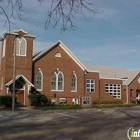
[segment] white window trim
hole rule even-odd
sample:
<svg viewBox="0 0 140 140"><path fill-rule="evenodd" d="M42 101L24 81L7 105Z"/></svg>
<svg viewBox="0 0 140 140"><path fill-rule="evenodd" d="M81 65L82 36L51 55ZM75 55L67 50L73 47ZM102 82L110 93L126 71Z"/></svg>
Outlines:
<svg viewBox="0 0 140 140"><path fill-rule="evenodd" d="M67 99L65 98L59 98L59 104L62 103L67 103Z"/></svg>
<svg viewBox="0 0 140 140"><path fill-rule="evenodd" d="M92 101L91 102L91 97L85 96L83 97L82 98L82 105L91 105ZM84 104L83 101L84 98L89 98L90 100L89 104Z"/></svg>
<svg viewBox="0 0 140 140"><path fill-rule="evenodd" d="M42 91L43 89L43 74L41 70L39 69L36 74L38 73L39 71L41 74L41 89L39 89L35 88L39 91ZM35 76L35 83L36 81L36 75ZM35 84L35 86L36 86L36 85Z"/></svg>
<svg viewBox="0 0 140 140"><path fill-rule="evenodd" d="M27 40L24 38L22 36L20 41L19 38L15 38L21 43L22 40L25 40L25 55L17 54L17 53L16 51L16 56L27 56ZM19 54L21 49L20 47L21 47L19 44ZM15 44L14 47L16 47ZM13 55L14 55L14 54L13 53Z"/></svg>
<svg viewBox="0 0 140 140"><path fill-rule="evenodd" d="M73 98L72 97L72 105L74 102L74 105L78 105L79 103L79 102L78 98ZM76 99L77 101L78 102L73 101L74 100Z"/></svg>
<svg viewBox="0 0 140 140"><path fill-rule="evenodd" d="M3 42L3 45L2 50L3 48L2 53L2 59L5 55L6 51L6 37Z"/></svg>
<svg viewBox="0 0 140 140"><path fill-rule="evenodd" d="M51 88L51 91L55 91L62 92L64 91L64 76L62 72L60 70L58 73L54 72L50 75L52 76L53 73L55 73L56 77L56 90L52 90ZM62 90L58 90L58 76L61 72L63 79L62 86ZM51 80L51 82L52 82L52 81ZM52 85L51 84L51 86L52 86Z"/></svg>
<svg viewBox="0 0 140 140"><path fill-rule="evenodd" d="M116 82L115 84L112 83L105 83L105 92L108 93L109 95L112 96L114 99L121 99L121 84L117 84ZM117 87L119 85L119 89L116 89L116 90L119 90L119 92L118 91L116 92L117 95L114 95L114 91L110 92L110 93L112 93L112 95L109 94L109 92L106 91L106 87L108 87L110 89L110 87L112 87L112 89L111 90L114 90L114 85ZM117 96L120 96L119 98ZM108 84L108 86L106 86ZM112 85L112 86L109 86ZM118 94L119 94L119 95ZM115 97L114 97L115 96ZM117 98L116 98L117 97Z"/></svg>
<svg viewBox="0 0 140 140"><path fill-rule="evenodd" d="M33 86L29 85L28 86L28 94L31 94L29 92L31 87Z"/></svg>
<svg viewBox="0 0 140 140"><path fill-rule="evenodd" d="M6 89L7 95L9 92L9 87L7 87Z"/></svg>
<svg viewBox="0 0 140 140"><path fill-rule="evenodd" d="M76 72L72 73L73 74L75 75L75 80L76 78L75 83L75 90L71 90L71 92L77 92L77 75L74 73Z"/></svg>
<svg viewBox="0 0 140 140"><path fill-rule="evenodd" d="M1 79L1 90L3 90L3 76Z"/></svg>
<svg viewBox="0 0 140 140"><path fill-rule="evenodd" d="M59 57L61 57L61 53L57 52L55 55L55 57L61 58Z"/></svg>
<svg viewBox="0 0 140 140"><path fill-rule="evenodd" d="M95 81L94 79L86 79L86 93L90 94L91 93L91 94L95 93ZM94 91L94 92L87 92L87 80L93 80L94 82L93 81L94 89L93 87ZM90 90L91 91L91 87ZM90 82L90 84L91 84L91 83Z"/></svg>

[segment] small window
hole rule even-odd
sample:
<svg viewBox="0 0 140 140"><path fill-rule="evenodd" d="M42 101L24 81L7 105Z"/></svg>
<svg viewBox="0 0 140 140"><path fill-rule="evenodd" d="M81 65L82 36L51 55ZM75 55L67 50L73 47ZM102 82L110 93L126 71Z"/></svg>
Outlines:
<svg viewBox="0 0 140 140"><path fill-rule="evenodd" d="M90 105L91 103L91 98L89 97L83 97L82 99L83 105Z"/></svg>
<svg viewBox="0 0 140 140"><path fill-rule="evenodd" d="M92 79L87 79L86 82L86 92L89 93L93 93L95 90L95 81Z"/></svg>
<svg viewBox="0 0 140 140"><path fill-rule="evenodd" d="M75 73L72 73L71 78L71 92L76 92L77 90L77 77Z"/></svg>
<svg viewBox="0 0 140 140"><path fill-rule="evenodd" d="M67 102L66 98L60 98L59 100L59 104L66 104Z"/></svg>
<svg viewBox="0 0 140 140"><path fill-rule="evenodd" d="M72 98L72 104L74 105L78 105L78 98Z"/></svg>
<svg viewBox="0 0 140 140"><path fill-rule="evenodd" d="M56 98L51 98L51 103L55 104L56 102Z"/></svg>
<svg viewBox="0 0 140 140"><path fill-rule="evenodd" d="M3 44L2 57L2 59L5 55L6 47L6 39L4 39Z"/></svg>
<svg viewBox="0 0 140 140"><path fill-rule="evenodd" d="M56 57L61 57L61 54L60 53L56 53L55 56Z"/></svg>
<svg viewBox="0 0 140 140"><path fill-rule="evenodd" d="M43 82L43 75L41 71L39 70L36 74L36 89L38 90L42 90Z"/></svg>

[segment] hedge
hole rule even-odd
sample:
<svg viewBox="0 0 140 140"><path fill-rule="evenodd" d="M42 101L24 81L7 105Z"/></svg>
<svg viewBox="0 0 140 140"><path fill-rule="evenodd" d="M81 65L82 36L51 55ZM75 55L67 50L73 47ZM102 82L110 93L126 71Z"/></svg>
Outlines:
<svg viewBox="0 0 140 140"><path fill-rule="evenodd" d="M0 105L3 106L8 107L12 107L12 96L8 95L4 95L0 96Z"/></svg>
<svg viewBox="0 0 140 140"><path fill-rule="evenodd" d="M44 106L48 104L49 100L45 95L39 94L32 94L28 96L30 101L31 106Z"/></svg>
<svg viewBox="0 0 140 140"><path fill-rule="evenodd" d="M98 100L93 100L93 104L122 104L123 103L121 99L96 99Z"/></svg>

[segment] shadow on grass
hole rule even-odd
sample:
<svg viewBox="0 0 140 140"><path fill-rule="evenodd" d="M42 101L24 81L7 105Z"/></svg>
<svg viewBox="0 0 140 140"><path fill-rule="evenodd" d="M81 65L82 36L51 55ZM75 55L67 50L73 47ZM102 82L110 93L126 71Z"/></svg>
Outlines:
<svg viewBox="0 0 140 140"><path fill-rule="evenodd" d="M0 111L12 111L12 108L10 107L0 107ZM19 107L15 107L15 111L17 111L24 110Z"/></svg>

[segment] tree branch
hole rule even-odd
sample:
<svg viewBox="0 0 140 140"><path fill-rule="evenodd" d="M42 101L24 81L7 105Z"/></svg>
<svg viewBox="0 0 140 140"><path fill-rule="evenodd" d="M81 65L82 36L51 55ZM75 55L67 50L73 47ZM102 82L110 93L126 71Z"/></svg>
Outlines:
<svg viewBox="0 0 140 140"><path fill-rule="evenodd" d="M95 5L93 2L93 0L92 1L88 0L51 0L50 8L49 9L46 13L45 18L42 20L45 21L45 26L46 30L50 25L53 29L54 28L59 25L57 24L61 25L61 31L63 32L69 29L73 29L76 27L74 23L74 20L77 15L82 15L85 19L86 17L86 13L88 12L94 14L99 14L97 7L95 7ZM9 31L10 29L10 24L13 24L10 19L13 18L18 17L18 19L22 20L22 14L24 5L22 0L0 0L0 6L1 12L0 10L0 15L5 17L5 19L1 19L0 22L4 22L4 25L8 23L9 27ZM41 5L44 1L45 0L37 0L40 4ZM7 11L7 9L11 9L11 13L9 14ZM6 4L6 7L2 6L2 4Z"/></svg>

